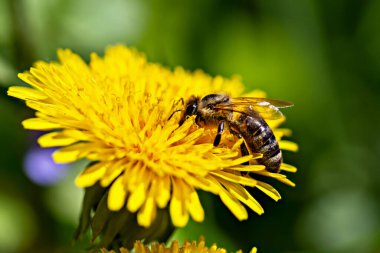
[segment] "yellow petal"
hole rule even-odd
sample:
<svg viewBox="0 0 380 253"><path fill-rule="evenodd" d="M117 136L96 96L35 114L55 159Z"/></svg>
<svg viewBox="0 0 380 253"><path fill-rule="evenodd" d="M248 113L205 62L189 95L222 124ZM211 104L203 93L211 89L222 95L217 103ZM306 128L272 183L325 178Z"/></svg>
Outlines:
<svg viewBox="0 0 380 253"><path fill-rule="evenodd" d="M75 183L77 187L85 188L93 185L103 176L106 170L106 164L102 163L98 163L94 165L93 165L85 170L76 178Z"/></svg>
<svg viewBox="0 0 380 253"><path fill-rule="evenodd" d="M280 128L276 129L273 131L275 136L277 139L281 139L284 136L290 136L292 135L292 131L290 129L284 128Z"/></svg>
<svg viewBox="0 0 380 253"><path fill-rule="evenodd" d="M191 216L193 220L199 222L203 222L204 218L204 210L200 202L199 197L196 191L193 189L192 193L191 191L189 202L188 205L188 209Z"/></svg>
<svg viewBox="0 0 380 253"><path fill-rule="evenodd" d="M221 171L217 171L219 172L215 172L209 173L213 175L221 178L228 181L237 183L248 186L253 187L255 187L257 183L257 182L255 179L243 176L225 172Z"/></svg>
<svg viewBox="0 0 380 253"><path fill-rule="evenodd" d="M256 213L260 215L264 213L264 209L262 207L259 203L259 202L255 200L252 196L245 188L240 185L237 185L236 183L235 187L232 187L232 184L230 183L226 185L230 186L228 188L228 189L232 195L236 197L237 199L246 205L252 210L256 212Z"/></svg>
<svg viewBox="0 0 380 253"><path fill-rule="evenodd" d="M222 190L220 194L220 198L222 201L234 215L239 221L245 220L248 218L248 214L245 208L244 207L238 200L225 190Z"/></svg>
<svg viewBox="0 0 380 253"><path fill-rule="evenodd" d="M290 186L294 187L296 185L293 182L286 178L286 175L281 174L277 173L272 173L268 171L264 170L265 171L256 171L255 173L259 175L261 175L269 177L274 178L279 181Z"/></svg>
<svg viewBox="0 0 380 253"><path fill-rule="evenodd" d="M44 84L34 76L32 75L28 72L23 72L25 73L20 73L19 72L18 77L26 83L27 83L35 87L39 90L43 90L43 88Z"/></svg>
<svg viewBox="0 0 380 253"><path fill-rule="evenodd" d="M68 163L76 161L80 159L79 155L81 151L77 150L72 150L66 151L62 150L58 150L53 153L53 160L57 163Z"/></svg>
<svg viewBox="0 0 380 253"><path fill-rule="evenodd" d="M118 177L124 170L124 160L120 159L113 162L112 165L108 166L108 167L105 174L104 174L102 179L101 179L100 183L102 187L106 187L114 181L114 179ZM121 176L120 178L122 178Z"/></svg>
<svg viewBox="0 0 380 253"><path fill-rule="evenodd" d="M45 148L47 147L51 147L66 146L74 143L78 141L77 139L72 139L74 138L64 136L62 133L63 132L53 132L45 134L38 138L38 142L40 146Z"/></svg>
<svg viewBox="0 0 380 253"><path fill-rule="evenodd" d="M286 177L284 178L277 178L275 179L283 183L292 187L295 187L296 185L296 184L287 178Z"/></svg>
<svg viewBox="0 0 380 253"><path fill-rule="evenodd" d="M58 163L68 163L76 161L81 159L85 157L89 152L88 148L88 144L84 143L79 143L72 145L58 150L53 153L53 160Z"/></svg>
<svg viewBox="0 0 380 253"><path fill-rule="evenodd" d="M164 176L166 177L163 177L158 180L158 184L159 186L157 190L156 201L157 205L161 208L165 208L166 207L169 200L170 200L171 194L170 196L171 187L170 180L169 176Z"/></svg>
<svg viewBox="0 0 380 253"><path fill-rule="evenodd" d="M280 169L285 171L294 173L297 172L297 168L293 166L288 164L282 163L280 167Z"/></svg>
<svg viewBox="0 0 380 253"><path fill-rule="evenodd" d="M231 168L232 169L236 171L249 172L254 172L261 171L265 170L266 167L263 165L245 165L243 166L239 166Z"/></svg>
<svg viewBox="0 0 380 253"><path fill-rule="evenodd" d="M221 185L220 181L213 177L209 177L210 183L212 183L214 186L219 188L219 192L218 193L222 201L227 207L235 216L237 218L241 221L242 220L244 220L248 218L248 214L246 210L242 204L229 192L225 189L225 187Z"/></svg>
<svg viewBox="0 0 380 253"><path fill-rule="evenodd" d="M183 189L181 189L181 184L178 179L173 179L172 187L173 189L173 195L170 204L170 212L174 226L179 227L184 227L187 223L189 218L189 214L185 206L184 200L183 197Z"/></svg>
<svg viewBox="0 0 380 253"><path fill-rule="evenodd" d="M107 202L108 208L112 211L117 211L121 209L124 206L126 197L126 192L123 184L123 180L122 177L118 177L111 186L109 192Z"/></svg>
<svg viewBox="0 0 380 253"><path fill-rule="evenodd" d="M127 209L131 212L136 212L143 204L146 198L146 187L145 183L140 183L137 187L133 192L131 192L129 199L128 197Z"/></svg>
<svg viewBox="0 0 380 253"><path fill-rule="evenodd" d="M255 247L253 247L250 252L251 253L257 253L257 248Z"/></svg>
<svg viewBox="0 0 380 253"><path fill-rule="evenodd" d="M146 200L143 207L141 209L138 213L137 218L139 225L146 227L149 227L156 216L156 208L154 204L154 200L152 196L149 196Z"/></svg>
<svg viewBox="0 0 380 253"><path fill-rule="evenodd" d="M44 130L42 131L48 130L52 130L60 128L61 126L60 124L49 122L45 120L38 118L31 118L23 121L22 124L24 128L32 130Z"/></svg>
<svg viewBox="0 0 380 253"><path fill-rule="evenodd" d="M232 161L229 165L232 166L239 165L243 163L248 162L253 158L252 155L248 155L246 156L240 157Z"/></svg>
<svg viewBox="0 0 380 253"><path fill-rule="evenodd" d="M258 181L257 185L255 186L270 197L276 201L277 201L282 198L281 197L277 190L268 184Z"/></svg>
<svg viewBox="0 0 380 253"><path fill-rule="evenodd" d="M13 86L8 89L7 94L14 97L25 100L43 100L49 98L44 93L36 89L31 88L27 87L17 86Z"/></svg>
<svg viewBox="0 0 380 253"><path fill-rule="evenodd" d="M285 140L281 140L280 139L279 144L280 149L296 152L298 151L298 145L296 143L289 141Z"/></svg>

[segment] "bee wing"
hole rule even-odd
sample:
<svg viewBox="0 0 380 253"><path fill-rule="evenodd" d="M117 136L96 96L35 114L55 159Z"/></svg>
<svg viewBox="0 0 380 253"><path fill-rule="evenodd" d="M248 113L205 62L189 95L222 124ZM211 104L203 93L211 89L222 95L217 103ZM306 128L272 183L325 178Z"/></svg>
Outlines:
<svg viewBox="0 0 380 253"><path fill-rule="evenodd" d="M265 106L269 104L270 104L278 108L284 108L293 106L293 103L286 101L274 99L265 98L247 97L237 97L231 99L232 103L241 104L249 104L253 106Z"/></svg>
<svg viewBox="0 0 380 253"><path fill-rule="evenodd" d="M278 108L284 108L289 107L294 105L290 102L279 100L263 98L245 97L239 97L237 98L232 98L230 104L224 105L218 105L215 107L216 109L229 110L247 114L250 110L254 110L255 112L259 113L261 117L270 120L275 120L284 116Z"/></svg>

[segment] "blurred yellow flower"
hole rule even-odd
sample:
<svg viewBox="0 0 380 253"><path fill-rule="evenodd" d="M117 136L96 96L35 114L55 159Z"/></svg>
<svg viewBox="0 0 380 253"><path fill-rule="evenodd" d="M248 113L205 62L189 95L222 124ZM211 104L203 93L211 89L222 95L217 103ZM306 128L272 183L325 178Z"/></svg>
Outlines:
<svg viewBox="0 0 380 253"><path fill-rule="evenodd" d="M134 245L134 253L227 253L226 249L222 248L218 248L216 244L214 244L209 248L205 246L205 241L202 237L198 242L194 241L193 242L185 241L181 247L179 246L179 242L175 240L172 242L170 247L165 246L165 244L154 243L150 246L146 245L140 241L136 241ZM109 251L105 249L101 249L100 253L116 253L113 250ZM130 250L124 248L120 248L120 253L130 253ZM249 253L257 253L257 248L253 247ZM243 253L240 249L237 253Z"/></svg>
<svg viewBox="0 0 380 253"><path fill-rule="evenodd" d="M256 174L271 177L289 185L294 185L284 174L268 172L262 165L241 165L255 158L251 156L241 156L239 148L242 141L227 133L218 147L213 147L212 140L215 135L215 129L200 128L194 122L194 118L189 118L183 125L179 126L179 112L169 119L172 112L181 108L180 99L186 99L192 95L203 96L211 93L224 92L232 96L242 95L244 87L238 78L226 79L219 76L212 77L200 71L189 72L179 67L172 71L158 64L148 63L144 55L132 49L120 45L107 48L104 58L93 53L89 64L85 63L80 57L69 50L58 50L59 62L38 62L28 71L18 75L21 79L33 87L9 87L8 94L26 101L26 105L36 111L35 117L22 122L25 129L51 131L37 140L42 147L63 147L53 154L54 160L59 163L69 163L85 158L93 162L76 179L77 186L87 188L99 183L103 187L109 189L107 202L108 208L112 211L119 211L125 206L130 213L136 213L139 226L150 227L157 214L157 210L168 207L172 223L177 227L183 227L188 223L189 217L198 222L204 221L204 212L197 193L198 189L218 195L222 201L240 221L249 218L244 204L260 215L264 212L262 207L248 191L245 187L256 187L275 200L280 199L280 194L270 185L254 178ZM277 128L284 119L269 123L282 149L295 151L298 146L294 143L279 139L290 134L290 130ZM282 163L281 171L296 172L295 167ZM260 97L265 96L264 92L256 91L246 95Z"/></svg>

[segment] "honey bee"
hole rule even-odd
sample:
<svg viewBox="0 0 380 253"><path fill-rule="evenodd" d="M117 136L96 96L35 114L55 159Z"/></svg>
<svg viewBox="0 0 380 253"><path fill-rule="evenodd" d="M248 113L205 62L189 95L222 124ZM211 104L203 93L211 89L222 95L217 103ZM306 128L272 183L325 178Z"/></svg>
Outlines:
<svg viewBox="0 0 380 253"><path fill-rule="evenodd" d="M284 101L264 98L244 97L236 98L232 98L224 94L210 94L202 98L193 96L188 99L185 105L185 109L178 124L182 125L189 116L195 115L195 122L200 126L213 126L217 127L217 133L214 140L213 145L218 146L221 140L222 134L226 128L234 135L239 138L245 139L240 148L242 155L255 154L262 154L262 158L258 159L258 163L264 165L269 172L279 172L282 161L282 153L273 132L264 119L268 119L272 120L281 118L282 114L278 108L291 107L292 103Z"/></svg>

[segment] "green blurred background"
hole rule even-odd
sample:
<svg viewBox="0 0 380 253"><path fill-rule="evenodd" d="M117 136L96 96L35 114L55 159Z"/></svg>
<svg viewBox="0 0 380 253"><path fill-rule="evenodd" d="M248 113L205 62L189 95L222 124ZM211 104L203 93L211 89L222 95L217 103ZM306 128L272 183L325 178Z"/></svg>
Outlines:
<svg viewBox="0 0 380 253"><path fill-rule="evenodd" d="M362 0L251 1L247 0L227 1L205 0L182 1L93 0L1 0L0 5L0 126L1 132L0 157L0 252L77 252L89 246L86 242L72 243L72 237L78 218L82 192L74 187L73 179L85 165L79 164L56 169L49 160L49 151L44 153L34 145L37 133L23 130L20 122L33 114L21 101L5 96L9 85L21 84L16 75L30 67L35 60L56 60L56 48L70 48L86 59L92 51L101 53L108 44L124 43L145 52L150 61L159 62L170 67L180 65L191 70L200 68L213 75L220 74L227 76L239 73L248 89L264 89L270 97L294 102L295 107L285 110L288 119L285 126L294 130L291 139L300 145L299 153L285 153L285 161L298 167L297 174L288 176L298 185L295 189L271 181L284 198L276 204L257 190L254 195L263 205L266 212L261 217L251 212L248 221L239 223L217 199L207 194L201 195L206 211L206 221L201 224L192 222L185 228L176 231L174 239L195 239L204 234L208 243L216 242L230 251L242 248L246 253L254 245L263 253L292 252L380 252L380 176L378 159L380 155L380 1ZM46 180L37 176L48 173ZM49 172L37 171L44 168Z"/></svg>

